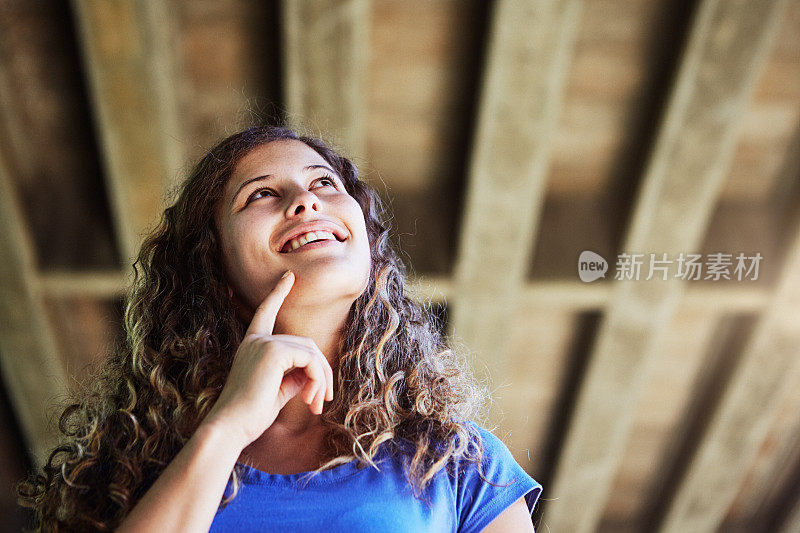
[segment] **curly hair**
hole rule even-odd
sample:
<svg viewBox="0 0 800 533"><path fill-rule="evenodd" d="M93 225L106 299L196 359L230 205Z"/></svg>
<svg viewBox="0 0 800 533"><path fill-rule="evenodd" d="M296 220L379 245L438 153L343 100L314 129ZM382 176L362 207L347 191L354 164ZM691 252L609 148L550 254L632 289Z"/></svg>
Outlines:
<svg viewBox="0 0 800 533"><path fill-rule="evenodd" d="M280 139L298 139L317 151L343 179L347 192L357 200L363 212L370 241L371 269L368 286L352 305L340 343L337 393L322 413L322 420L329 428L325 444L334 453L315 473L357 459L359 466L372 465L381 443L406 451L406 475L418 499L432 478L457 456L480 465L484 454L479 434L469 419L482 411L488 393L439 333L439 322L428 304L419 304L405 294L406 268L391 246L386 212L377 192L360 179L356 165L321 141L275 125L248 128L221 141L200 160L181 187L174 203L165 210L159 224L144 241L133 267L133 280L125 295L124 334L90 385L63 412L58 422L62 443L51 452L42 471L17 485L21 504L35 508L40 530L110 530L118 525L194 433L219 396L246 326L238 316L227 288L213 212L238 161L253 148ZM222 507L235 496L243 473L238 463L229 476L233 491L219 503Z"/></svg>

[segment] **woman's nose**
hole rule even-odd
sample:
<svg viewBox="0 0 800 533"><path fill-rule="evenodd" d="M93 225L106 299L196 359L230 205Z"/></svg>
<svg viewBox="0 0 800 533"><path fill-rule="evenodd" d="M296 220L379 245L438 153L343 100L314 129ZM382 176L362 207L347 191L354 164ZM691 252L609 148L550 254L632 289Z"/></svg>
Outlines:
<svg viewBox="0 0 800 533"><path fill-rule="evenodd" d="M290 204L286 212L286 216L289 218L300 215L305 211L319 211L319 200L313 192L304 189L299 191L294 195Z"/></svg>

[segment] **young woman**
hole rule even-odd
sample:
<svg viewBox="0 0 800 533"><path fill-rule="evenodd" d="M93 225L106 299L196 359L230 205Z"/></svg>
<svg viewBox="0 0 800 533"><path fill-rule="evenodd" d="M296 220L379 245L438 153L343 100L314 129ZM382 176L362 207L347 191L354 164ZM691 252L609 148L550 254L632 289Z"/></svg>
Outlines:
<svg viewBox="0 0 800 533"><path fill-rule="evenodd" d="M275 530L318 531L532 531L530 515L542 488L520 468L500 439L470 420L486 394L469 376L440 335L430 312L404 295L405 268L390 246L379 196L359 178L356 166L320 141L277 127L254 127L225 139L202 158L182 187L177 201L165 211L161 224L145 241L135 264L135 280L126 299L124 340L106 363L92 390L62 414L60 426L66 442L52 452L42 474L20 485L20 496L37 509L43 530L194 531Z"/></svg>

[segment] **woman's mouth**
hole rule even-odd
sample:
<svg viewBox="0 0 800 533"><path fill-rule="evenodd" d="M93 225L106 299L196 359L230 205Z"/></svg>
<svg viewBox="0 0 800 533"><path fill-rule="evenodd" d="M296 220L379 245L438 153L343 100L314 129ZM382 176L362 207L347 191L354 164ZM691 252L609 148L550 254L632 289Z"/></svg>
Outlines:
<svg viewBox="0 0 800 533"><path fill-rule="evenodd" d="M334 239L333 240L327 239L329 240L320 240L309 242L298 247L281 253L289 254L294 253L337 245L341 244L338 240Z"/></svg>
<svg viewBox="0 0 800 533"><path fill-rule="evenodd" d="M324 230L318 230L316 231L311 231L300 235L286 242L282 248L281 253L290 253L296 250L309 247L314 248L319 247L314 245L327 242L334 243L342 242L345 239L339 237L330 231Z"/></svg>

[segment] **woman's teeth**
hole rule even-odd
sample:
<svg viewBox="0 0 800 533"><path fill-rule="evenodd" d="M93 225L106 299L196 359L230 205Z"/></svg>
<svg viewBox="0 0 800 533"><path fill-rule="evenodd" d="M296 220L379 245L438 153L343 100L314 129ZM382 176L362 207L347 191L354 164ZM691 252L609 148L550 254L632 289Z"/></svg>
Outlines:
<svg viewBox="0 0 800 533"><path fill-rule="evenodd" d="M318 240L336 240L336 237L330 232L321 230L306 233L298 238L292 239L289 243L289 249L286 251L292 251L310 242Z"/></svg>

